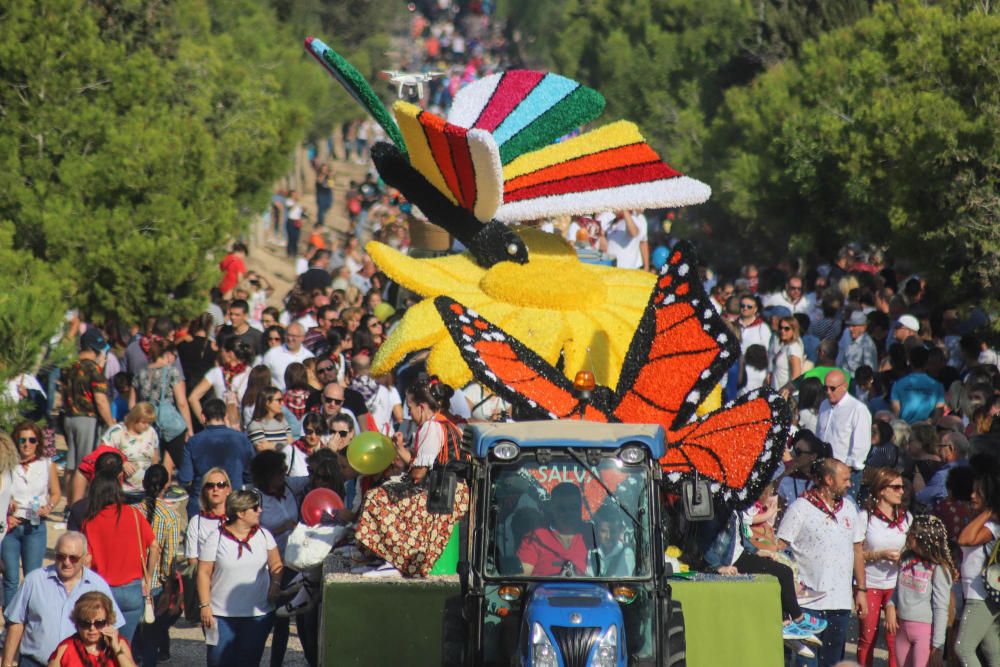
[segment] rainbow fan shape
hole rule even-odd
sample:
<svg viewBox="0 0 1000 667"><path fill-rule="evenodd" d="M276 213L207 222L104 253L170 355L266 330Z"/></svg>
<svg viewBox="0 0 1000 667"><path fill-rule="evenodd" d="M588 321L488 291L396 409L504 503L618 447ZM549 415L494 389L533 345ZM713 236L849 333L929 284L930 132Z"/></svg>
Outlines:
<svg viewBox="0 0 1000 667"><path fill-rule="evenodd" d="M567 214L585 214L603 210L675 207L705 202L711 194L710 187L671 168L645 141L636 124L622 120L559 142L563 137L600 116L606 103L600 93L562 76L526 70L515 70L486 77L460 90L446 119L403 101L393 106L413 167L453 203L472 212L479 221L519 222Z"/></svg>

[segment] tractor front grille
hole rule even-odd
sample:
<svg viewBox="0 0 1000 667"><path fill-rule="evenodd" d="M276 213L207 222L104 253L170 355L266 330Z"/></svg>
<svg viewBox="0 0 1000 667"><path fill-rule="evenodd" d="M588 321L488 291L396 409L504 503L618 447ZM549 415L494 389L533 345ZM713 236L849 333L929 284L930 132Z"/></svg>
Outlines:
<svg viewBox="0 0 1000 667"><path fill-rule="evenodd" d="M557 644L558 651L562 654L564 667L586 667L587 659L592 647L598 640L600 636L600 628L594 627L574 627L552 626L551 630Z"/></svg>

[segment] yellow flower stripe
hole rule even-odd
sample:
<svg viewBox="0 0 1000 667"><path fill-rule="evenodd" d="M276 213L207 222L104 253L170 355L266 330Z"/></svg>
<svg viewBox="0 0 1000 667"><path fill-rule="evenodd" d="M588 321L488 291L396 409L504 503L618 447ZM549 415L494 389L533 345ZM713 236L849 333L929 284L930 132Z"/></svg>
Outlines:
<svg viewBox="0 0 1000 667"><path fill-rule="evenodd" d="M640 142L644 140L637 126L633 123L626 121L618 121L573 138L520 156L505 166L503 170L504 181L508 181L520 176L585 155ZM405 135L407 146L411 146L409 136Z"/></svg>

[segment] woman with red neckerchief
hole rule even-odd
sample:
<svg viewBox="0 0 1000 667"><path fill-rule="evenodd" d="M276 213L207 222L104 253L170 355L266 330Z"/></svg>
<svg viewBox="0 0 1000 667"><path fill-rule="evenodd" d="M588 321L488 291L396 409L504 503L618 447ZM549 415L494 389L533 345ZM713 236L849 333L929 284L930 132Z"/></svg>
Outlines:
<svg viewBox="0 0 1000 667"><path fill-rule="evenodd" d="M208 371L191 392L188 399L193 416L204 424L201 401L209 390L214 390L215 396L225 401L227 406L227 420L232 427L236 428L240 427L240 403L247 388L251 366L257 354L250 345L235 336L231 336L222 343L219 352L219 365Z"/></svg>
<svg viewBox="0 0 1000 667"><path fill-rule="evenodd" d="M309 456L323 448L329 437L329 428L325 418L318 413L311 412L306 414L302 424L302 437L294 441L291 446L284 449L287 465L289 478L300 478L309 476L307 461Z"/></svg>
<svg viewBox="0 0 1000 667"><path fill-rule="evenodd" d="M899 569L899 561L913 517L903 506L904 485L901 475L893 468L876 468L871 476L871 490L858 517L859 524L865 527L865 537L862 549L865 562L869 614L859 623L858 662L864 667L871 667L874 660L874 649L877 639L880 614L889 601L895 588ZM886 634L889 656L889 667L896 667L895 644L895 633L889 633L887 628Z"/></svg>
<svg viewBox="0 0 1000 667"><path fill-rule="evenodd" d="M190 565L195 566L204 543L217 533L226 520L225 503L232 490L231 481L225 468L215 467L208 470L203 478L199 498L200 512L189 520L186 533L185 555Z"/></svg>
<svg viewBox="0 0 1000 667"><path fill-rule="evenodd" d="M402 434L397 433L394 438L397 453L404 464L409 465L409 477L416 485L421 482L435 462L446 459L451 455L448 450L454 447L460 438L450 437L458 428L455 422L459 420L447 412L454 391L450 386L439 381L435 375L425 380L419 381L407 388L405 400L411 418L418 428L413 440L413 449L412 453L406 448ZM452 453L457 456L458 451Z"/></svg>
<svg viewBox="0 0 1000 667"><path fill-rule="evenodd" d="M207 540L199 554L197 587L202 628L217 635L217 642L208 646L207 663L210 667L234 665L260 665L265 644L274 622L274 600L277 595L283 567L272 533L260 526L261 496L256 490L239 490L231 493L226 500L226 520L214 538Z"/></svg>
<svg viewBox="0 0 1000 667"><path fill-rule="evenodd" d="M115 626L116 616L111 599L101 592L93 591L84 594L77 600L70 615L77 632L60 642L49 661L49 667L135 667L136 663L127 640L121 636Z"/></svg>

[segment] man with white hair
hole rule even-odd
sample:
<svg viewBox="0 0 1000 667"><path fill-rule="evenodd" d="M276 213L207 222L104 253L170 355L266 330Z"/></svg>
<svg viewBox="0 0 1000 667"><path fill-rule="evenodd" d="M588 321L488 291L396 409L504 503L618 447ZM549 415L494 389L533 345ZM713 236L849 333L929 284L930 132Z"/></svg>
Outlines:
<svg viewBox="0 0 1000 667"><path fill-rule="evenodd" d="M303 346L305 331L304 327L298 322L292 322L286 329L285 337L286 341L283 345L271 349L263 356L263 364L271 370L272 376L272 384L283 391L285 387L284 376L286 368L293 362L301 363L306 359L313 357L313 353Z"/></svg>
<svg viewBox="0 0 1000 667"><path fill-rule="evenodd" d="M77 632L69 615L77 600L85 593L96 591L104 594L112 600L115 613L115 628L123 626L125 621L108 585L98 574L85 566L89 562L86 537L81 532L67 531L57 541L55 547L55 564L35 570L26 575L16 595L4 611L7 633L3 650L2 667L12 667L20 648L20 667L44 667L60 642Z"/></svg>

